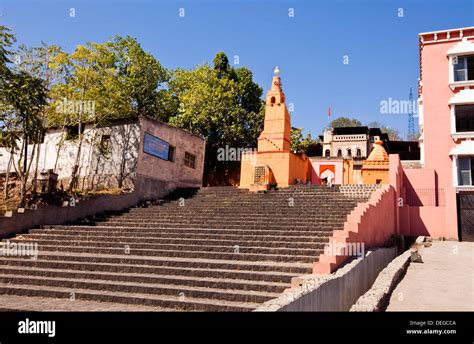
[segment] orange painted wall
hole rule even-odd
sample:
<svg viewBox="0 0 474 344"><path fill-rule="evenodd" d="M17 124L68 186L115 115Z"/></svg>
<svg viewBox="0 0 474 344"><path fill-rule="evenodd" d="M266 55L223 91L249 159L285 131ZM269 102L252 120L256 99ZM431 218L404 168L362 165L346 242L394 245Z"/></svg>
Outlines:
<svg viewBox="0 0 474 344"><path fill-rule="evenodd" d="M362 169L362 176L364 184L377 184L377 180L378 180L382 181L379 183L384 184L388 184L389 182L389 178L388 167L387 170L366 170Z"/></svg>

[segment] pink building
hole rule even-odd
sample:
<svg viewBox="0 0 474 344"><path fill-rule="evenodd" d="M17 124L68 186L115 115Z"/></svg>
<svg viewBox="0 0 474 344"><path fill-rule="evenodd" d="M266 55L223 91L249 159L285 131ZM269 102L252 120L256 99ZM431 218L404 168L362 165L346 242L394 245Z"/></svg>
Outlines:
<svg viewBox="0 0 474 344"><path fill-rule="evenodd" d="M400 210L400 228L403 234L416 235L421 234L472 241L474 237L474 55L474 27L423 33L419 34L420 58L420 74L418 95L421 155L422 169L404 169L403 188L405 204Z"/></svg>

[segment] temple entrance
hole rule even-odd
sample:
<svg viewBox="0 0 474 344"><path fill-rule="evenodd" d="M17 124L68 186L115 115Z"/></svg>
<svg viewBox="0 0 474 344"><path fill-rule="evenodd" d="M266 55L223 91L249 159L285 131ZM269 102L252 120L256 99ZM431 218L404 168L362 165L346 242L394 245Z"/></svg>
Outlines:
<svg viewBox="0 0 474 344"><path fill-rule="evenodd" d="M474 192L467 193L458 193L458 202L459 224L460 239L463 241L467 241L474 242Z"/></svg>

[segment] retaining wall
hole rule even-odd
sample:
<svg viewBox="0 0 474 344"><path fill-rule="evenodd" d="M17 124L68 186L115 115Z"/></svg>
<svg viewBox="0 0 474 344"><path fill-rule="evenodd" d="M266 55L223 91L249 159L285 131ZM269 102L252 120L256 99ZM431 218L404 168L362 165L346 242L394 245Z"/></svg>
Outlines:
<svg viewBox="0 0 474 344"><path fill-rule="evenodd" d="M348 311L355 302L364 294L368 291L376 279L378 275L397 255L397 248L393 247L391 248L379 248L369 252L365 257L356 259L341 268L335 273L331 275L307 275L294 279L295 285L301 285L283 293L279 298L268 301L261 305L256 311Z"/></svg>
<svg viewBox="0 0 474 344"><path fill-rule="evenodd" d="M10 237L23 232L36 226L43 225L54 225L63 224L69 221L73 221L100 213L106 211L118 211L126 209L135 205L142 201L157 199L164 196L177 187L185 187L189 185L177 184L149 177L138 175L135 181L135 187L133 192L127 194L117 195L105 195L93 197L79 202L73 207L66 207L46 205L41 205L35 210L25 209L24 213L14 212L11 217L0 217L0 238Z"/></svg>

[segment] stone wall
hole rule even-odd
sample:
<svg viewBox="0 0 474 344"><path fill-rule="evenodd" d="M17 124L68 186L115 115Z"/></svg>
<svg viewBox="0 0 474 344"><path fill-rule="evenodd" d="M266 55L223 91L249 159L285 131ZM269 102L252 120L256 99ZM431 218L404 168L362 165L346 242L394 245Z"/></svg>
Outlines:
<svg viewBox="0 0 474 344"><path fill-rule="evenodd" d="M23 232L36 226L45 225L52 225L63 224L69 221L73 221L106 211L118 211L126 209L133 206L142 201L157 199L164 196L170 192L177 184L171 184L166 181L148 177L138 176L135 182L135 188L133 192L120 195L106 195L93 197L79 202L73 207L65 207L46 205L41 205L35 210L25 209L24 213L13 212L12 217L0 217L0 238L6 238Z"/></svg>
<svg viewBox="0 0 474 344"><path fill-rule="evenodd" d="M364 258L355 259L332 275L308 275L294 279L294 283L298 286L286 291L281 297L268 301L255 310L258 311L349 311L352 305L365 293L369 290L379 274L397 255L397 248L379 248L367 253Z"/></svg>

